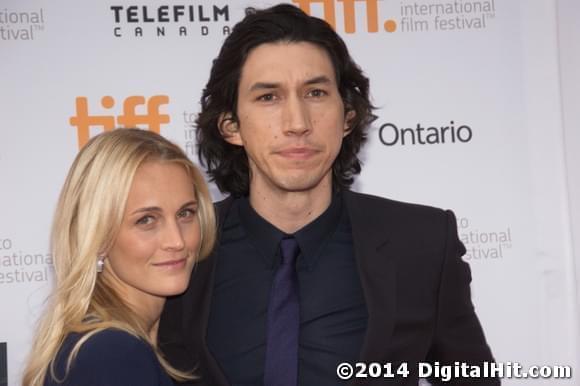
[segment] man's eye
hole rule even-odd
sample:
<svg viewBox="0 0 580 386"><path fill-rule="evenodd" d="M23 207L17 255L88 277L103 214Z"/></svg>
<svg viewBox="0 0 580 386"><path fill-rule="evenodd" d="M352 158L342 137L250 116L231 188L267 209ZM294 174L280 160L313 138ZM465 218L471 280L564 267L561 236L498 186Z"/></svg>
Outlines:
<svg viewBox="0 0 580 386"><path fill-rule="evenodd" d="M315 97L316 98L321 97L327 95L327 93L325 90L319 89L315 89L310 91L309 91L307 95L311 97Z"/></svg>
<svg viewBox="0 0 580 386"><path fill-rule="evenodd" d="M272 93L267 93L269 94L264 94L259 96L257 99L258 101L269 102L274 101L276 98L274 94Z"/></svg>
<svg viewBox="0 0 580 386"><path fill-rule="evenodd" d="M136 224L141 225L148 225L153 223L155 219L153 216L149 215L139 218L136 222Z"/></svg>

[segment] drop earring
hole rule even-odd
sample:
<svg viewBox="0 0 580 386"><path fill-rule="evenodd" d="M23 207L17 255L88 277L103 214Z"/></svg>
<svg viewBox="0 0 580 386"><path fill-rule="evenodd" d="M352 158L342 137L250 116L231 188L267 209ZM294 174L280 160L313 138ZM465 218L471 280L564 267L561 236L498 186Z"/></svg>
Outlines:
<svg viewBox="0 0 580 386"><path fill-rule="evenodd" d="M98 256L97 263L97 273L101 273L102 272L104 267L104 263L105 257L103 256Z"/></svg>

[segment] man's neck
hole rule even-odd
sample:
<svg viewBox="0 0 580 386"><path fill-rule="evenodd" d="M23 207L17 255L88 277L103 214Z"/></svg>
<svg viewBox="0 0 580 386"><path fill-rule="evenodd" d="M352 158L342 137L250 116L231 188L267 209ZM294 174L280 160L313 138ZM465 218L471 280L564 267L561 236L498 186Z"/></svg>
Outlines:
<svg viewBox="0 0 580 386"><path fill-rule="evenodd" d="M292 234L317 218L328 208L331 202L332 186L331 181L324 181L312 190L296 192L291 192L268 189L261 189L258 187L250 188L250 193L249 197L250 203L254 210L262 217L277 228L289 234Z"/></svg>

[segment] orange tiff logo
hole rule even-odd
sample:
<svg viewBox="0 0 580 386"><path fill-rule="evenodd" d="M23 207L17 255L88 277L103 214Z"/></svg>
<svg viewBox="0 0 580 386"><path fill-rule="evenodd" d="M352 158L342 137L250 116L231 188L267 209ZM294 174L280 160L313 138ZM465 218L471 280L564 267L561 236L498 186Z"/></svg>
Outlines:
<svg viewBox="0 0 580 386"><path fill-rule="evenodd" d="M123 111L122 115L89 115L88 102L86 97L76 97L76 115L69 118L69 123L77 128L79 148L83 147L89 140L91 127L102 127L103 131L110 131L117 127L126 127L124 128L147 126L150 131L160 133L161 125L170 122L170 115L160 113L160 106L168 104L169 100L168 96L164 95L156 95L147 99L143 96L130 96L126 98L123 103ZM101 98L101 106L106 109L112 109L115 105L115 99L110 96L105 96ZM144 106L143 113L137 113L138 106Z"/></svg>
<svg viewBox="0 0 580 386"><path fill-rule="evenodd" d="M367 31L373 33L378 32L379 28L378 0L292 0L306 13L311 15L311 5L321 3L323 8L324 20L336 29L336 3L342 3L344 19L344 29L346 33L356 33L356 25L355 4L358 2L364 2L366 7ZM388 32L394 32L397 26L394 20L389 19L384 22L384 29Z"/></svg>

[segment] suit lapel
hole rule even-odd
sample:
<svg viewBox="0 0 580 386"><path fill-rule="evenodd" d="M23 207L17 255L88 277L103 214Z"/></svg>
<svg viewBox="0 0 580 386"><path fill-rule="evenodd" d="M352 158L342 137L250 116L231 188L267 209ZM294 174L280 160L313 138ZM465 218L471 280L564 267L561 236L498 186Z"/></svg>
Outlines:
<svg viewBox="0 0 580 386"><path fill-rule="evenodd" d="M360 355L360 360L366 362L377 361L386 356L389 340L393 332L396 309L396 257L388 253L389 247L389 241L386 234L388 215L381 210L381 206L376 197L372 197L348 191L344 191L344 196L347 209L351 222L355 256L369 316L367 329Z"/></svg>

